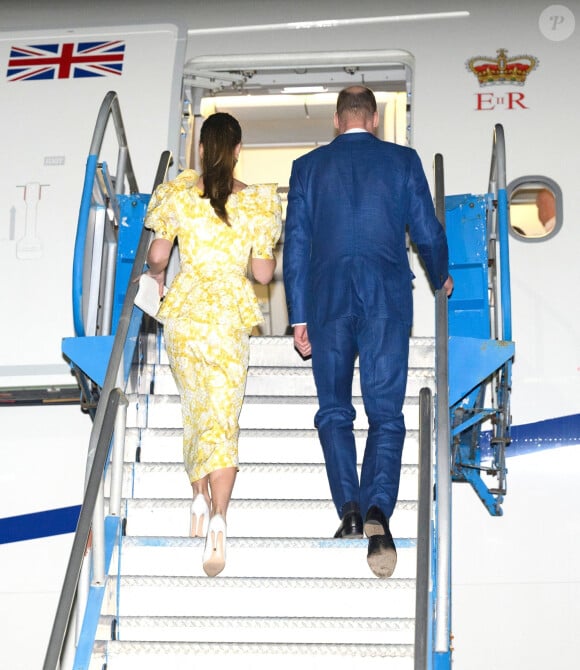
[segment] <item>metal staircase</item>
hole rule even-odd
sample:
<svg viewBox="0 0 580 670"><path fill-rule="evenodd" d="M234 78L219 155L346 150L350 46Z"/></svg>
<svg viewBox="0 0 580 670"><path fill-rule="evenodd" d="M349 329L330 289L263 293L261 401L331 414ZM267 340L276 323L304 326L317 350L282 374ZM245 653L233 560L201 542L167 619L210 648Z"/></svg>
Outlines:
<svg viewBox="0 0 580 670"><path fill-rule="evenodd" d="M297 663L311 669L328 660L337 668L413 668L417 515L418 394L421 388L433 386L434 341L427 339L412 340L405 414L408 431L404 452L400 496L391 524L400 559L393 579L376 579L366 564L366 540L332 540L338 521L330 496L320 448L312 422L317 403L309 363L301 360L288 337L252 337L246 398L241 417L240 468L228 517L227 563L223 574L210 580L200 567L204 539L188 537L191 489L182 465L180 405L159 334L143 337L142 360L129 388L122 503L125 536L114 552L91 663L91 670L170 667L175 670L209 662L213 668L263 668ZM357 374L355 379L357 444L362 453L366 426Z"/></svg>
<svg viewBox="0 0 580 670"><path fill-rule="evenodd" d="M399 501L390 524L400 558L393 579L376 579L366 564L367 540L333 540L337 522L313 421L317 405L310 365L298 356L289 337L252 337L246 396L241 416L240 469L228 515L227 568L217 578L206 578L201 565L204 539L188 537L191 489L181 461L181 407L165 354L162 331L133 304L150 239L141 222L149 195L137 193L115 93L108 93L101 109L88 161L75 256L73 297L77 337L64 339L63 350L77 373L93 419L83 503L43 668L47 670L179 669L210 665L216 670L300 666L308 670L329 659L336 668L451 669L451 479L469 482L492 514L500 514L505 485L504 449L509 441L509 397L512 358L503 131L496 126L488 195L444 197L441 155L435 161L436 209L440 221L448 220L451 265L457 288L449 302L441 290L436 295L436 338L411 339L407 394L404 410L407 428ZM106 261L86 272L79 257L101 258L92 228L105 210L117 261ZM99 162L98 151L109 115L114 119L121 149L115 178ZM367 428L358 377L355 373L356 440L360 464ZM165 180L170 158L165 151L153 185ZM492 424L489 463L481 428L488 419ZM481 475L496 476L499 485L488 487ZM125 181L132 195L122 195ZM110 313L98 312L106 301ZM471 234L478 244L465 244ZM86 331L87 320L97 329ZM89 288L96 285L98 300Z"/></svg>

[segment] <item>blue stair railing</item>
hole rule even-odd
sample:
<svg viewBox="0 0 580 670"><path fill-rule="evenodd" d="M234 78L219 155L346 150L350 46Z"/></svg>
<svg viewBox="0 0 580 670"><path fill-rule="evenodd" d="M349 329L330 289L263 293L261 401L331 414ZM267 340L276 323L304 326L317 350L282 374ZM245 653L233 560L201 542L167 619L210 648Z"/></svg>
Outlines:
<svg viewBox="0 0 580 670"><path fill-rule="evenodd" d="M421 389L419 399L419 460L417 530L417 551L414 670L451 670L451 646L450 621L451 599L451 484L448 382L448 300L444 290L439 288L435 296L435 404L429 388ZM443 157L438 153L434 160L435 183L435 207L437 216L442 226L446 227L445 211Z"/></svg>
<svg viewBox="0 0 580 670"><path fill-rule="evenodd" d="M509 402L514 345L511 339L511 308L508 236L508 208L505 171L505 144L502 125L495 125L488 193L482 196L444 196L443 157L435 156L435 203L437 215L448 235L450 256L450 270L455 282L454 292L448 300L442 289L436 293L435 430L433 513L430 523L424 492L430 481L425 471L430 463L425 442L420 439L418 553L429 552L431 569L431 587L425 584L423 560L418 556L416 608L415 670L450 670L452 666L451 625L452 481L469 482L491 514L499 516L506 487L505 449L510 440ZM489 487L482 477L489 475L496 478L496 484ZM427 602L426 624L419 615ZM486 435L481 428L491 422L492 429ZM425 542L424 534L430 526L430 542ZM428 426L431 421L422 419L421 426ZM427 411L425 403L420 409L421 416Z"/></svg>
<svg viewBox="0 0 580 670"><path fill-rule="evenodd" d="M121 220L120 203L127 187L133 196L139 191L133 169L117 93L111 90L104 98L99 111L87 160L76 235L73 262L73 318L76 336L109 335L112 331L110 319L112 310L115 263L107 264L107 254L103 247L111 246L114 254ZM110 120L112 120L118 145L118 157L115 175L111 175L107 163L100 161L100 154Z"/></svg>
<svg viewBox="0 0 580 670"><path fill-rule="evenodd" d="M73 356L80 351L101 355L105 370L99 389L88 448L84 497L42 670L88 670L112 554L122 532L121 515L121 493L127 402L124 392L130 368L138 351L138 341L144 319L142 311L133 304L139 284L135 281L143 271L152 232L144 228L142 214L138 228L139 234L131 252L133 261L123 275L115 269L115 300L111 300L120 304L113 334L68 338L63 343L63 352L69 352L72 365L78 365ZM96 126L102 134L111 109L115 111L117 137L124 143L124 133L119 132L120 113L115 93L109 93L103 103ZM152 189L165 180L171 160L170 151L162 153ZM83 197L97 188L88 186L90 179L99 180L99 166L90 153ZM109 502L106 507L104 496L105 478L110 468ZM127 150L122 150L124 166L131 165ZM74 341L90 343L75 350ZM77 282L81 281L83 271L76 267ZM87 214L79 217L79 227L85 224ZM111 343L99 349L101 340ZM129 204L136 193L126 198Z"/></svg>
<svg viewBox="0 0 580 670"><path fill-rule="evenodd" d="M117 94L112 90L105 96L99 111L87 160L76 235L73 263L72 301L75 337L63 338L62 350L79 382L83 408L94 418L95 409L104 380L113 345L113 339L119 320L150 194L139 194ZM111 120L117 142L117 156L116 173L112 175L106 162L101 160L100 154ZM126 365L130 364L131 357L127 356Z"/></svg>
<svg viewBox="0 0 580 670"><path fill-rule="evenodd" d="M497 124L494 129L491 167L488 193L480 196L470 195L451 196L446 198L446 216L450 253L450 268L455 280L455 290L449 301L449 392L452 450L453 481L470 483L491 515L501 515L503 499L507 491L506 480L505 449L510 440L510 412L511 372L515 349L512 340L507 191L506 185L505 144L502 125Z"/></svg>

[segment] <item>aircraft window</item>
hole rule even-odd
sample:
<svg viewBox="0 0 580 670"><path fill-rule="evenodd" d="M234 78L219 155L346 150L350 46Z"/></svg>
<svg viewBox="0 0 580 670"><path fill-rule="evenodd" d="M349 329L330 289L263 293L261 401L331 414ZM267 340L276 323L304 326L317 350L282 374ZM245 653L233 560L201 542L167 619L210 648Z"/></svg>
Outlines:
<svg viewBox="0 0 580 670"><path fill-rule="evenodd" d="M563 215L561 190L557 183L547 177L539 176L525 176L512 181L507 188L507 193L510 210L510 233L517 239L528 242L542 241L547 238L552 237L561 228Z"/></svg>

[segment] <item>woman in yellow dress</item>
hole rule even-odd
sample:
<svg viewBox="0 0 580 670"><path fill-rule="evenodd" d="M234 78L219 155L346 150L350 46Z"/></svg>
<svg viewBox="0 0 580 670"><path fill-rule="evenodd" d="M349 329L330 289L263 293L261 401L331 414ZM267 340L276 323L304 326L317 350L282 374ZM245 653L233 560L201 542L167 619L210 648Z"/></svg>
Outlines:
<svg viewBox="0 0 580 670"><path fill-rule="evenodd" d="M263 321L256 296L247 274L248 260L255 280L266 285L272 278L276 264L273 251L281 232L281 205L275 184L246 185L234 178L234 169L241 147L241 128L236 119L227 113L216 113L207 118L200 131L201 176L192 170L184 170L175 180L160 185L152 196L148 209L145 225L156 232L148 253L148 273L158 280L161 292L165 279L165 272L174 240L178 238L181 266L164 299L157 318L163 323L168 358L180 394L182 407L184 464L193 489L190 536L206 536L202 565L207 575L215 576L224 569L226 554L226 515L238 469L238 421L244 394L249 356L249 336L253 327Z"/></svg>

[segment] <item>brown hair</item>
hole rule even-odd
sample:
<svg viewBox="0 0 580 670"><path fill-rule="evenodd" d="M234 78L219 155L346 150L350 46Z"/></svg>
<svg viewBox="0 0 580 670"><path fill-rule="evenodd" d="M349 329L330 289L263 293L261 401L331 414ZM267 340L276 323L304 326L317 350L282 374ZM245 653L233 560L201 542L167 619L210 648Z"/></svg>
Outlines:
<svg viewBox="0 0 580 670"><path fill-rule="evenodd" d="M346 114L357 116L372 116L377 110L377 103L373 92L369 89L363 86L351 86L340 91L337 100L337 106L336 111L339 118Z"/></svg>
<svg viewBox="0 0 580 670"><path fill-rule="evenodd" d="M239 123L234 117L227 113L220 112L211 115L204 121L200 133L200 142L203 146L203 155L201 163L204 188L202 197L208 198L217 216L229 226L229 222L226 208L226 202L233 190L234 180L233 173L236 162L235 149L241 141L241 128Z"/></svg>

